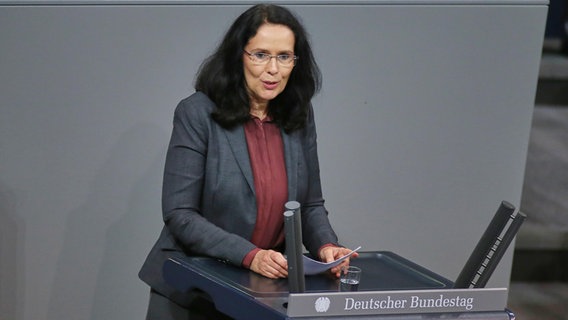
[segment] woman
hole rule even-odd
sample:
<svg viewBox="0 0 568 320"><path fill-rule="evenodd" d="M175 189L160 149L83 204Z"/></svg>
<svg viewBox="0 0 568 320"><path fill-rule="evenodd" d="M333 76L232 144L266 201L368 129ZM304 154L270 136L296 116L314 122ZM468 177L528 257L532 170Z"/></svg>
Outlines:
<svg viewBox="0 0 568 320"><path fill-rule="evenodd" d="M321 192L314 120L310 101L320 86L320 75L303 27L287 9L278 6L260 4L249 9L236 19L214 54L204 61L196 80L196 93L180 102L175 112L173 131L166 159L162 197L164 228L140 272L140 278L151 286L152 290L148 318L157 317L165 320L164 311L180 308L166 297L185 307L177 313L198 313L194 305L176 299L176 292L164 282L161 276L161 267L171 252L182 251L189 255L204 255L217 258L273 279L287 277L287 263L281 251L284 242L283 221L284 202L295 200L302 204L302 220L304 245L310 253L327 263L351 251L337 244L337 237L330 225ZM339 277L339 266L329 271ZM157 307L160 298L163 306Z"/></svg>

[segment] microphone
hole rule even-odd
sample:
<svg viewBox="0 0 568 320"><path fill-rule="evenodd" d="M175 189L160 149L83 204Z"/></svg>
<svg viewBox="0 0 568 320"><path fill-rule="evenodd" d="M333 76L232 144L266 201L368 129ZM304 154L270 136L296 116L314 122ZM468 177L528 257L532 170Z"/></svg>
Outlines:
<svg viewBox="0 0 568 320"><path fill-rule="evenodd" d="M285 234L286 252L288 263L288 271L289 289L290 293L301 293L305 292L305 282L303 266L302 239L301 213L300 204L296 201L290 201L285 204L284 220L285 226Z"/></svg>

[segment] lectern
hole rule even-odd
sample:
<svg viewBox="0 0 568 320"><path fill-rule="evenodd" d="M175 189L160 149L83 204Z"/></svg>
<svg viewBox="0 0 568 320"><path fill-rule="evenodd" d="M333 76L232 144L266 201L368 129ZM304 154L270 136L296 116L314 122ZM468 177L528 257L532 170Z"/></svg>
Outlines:
<svg viewBox="0 0 568 320"><path fill-rule="evenodd" d="M363 275L358 292L338 292L338 281L326 275L305 276L305 293L289 294L288 279L268 279L245 269L239 268L214 259L203 257L189 257L182 254L172 256L163 266L163 275L166 281L178 290L181 297L190 292L201 292L212 300L218 310L236 319L363 319L464 319L509 320L515 317L505 309L507 294L506 289L453 289L453 282L392 252L381 251L377 252L362 252L350 263L363 269Z"/></svg>

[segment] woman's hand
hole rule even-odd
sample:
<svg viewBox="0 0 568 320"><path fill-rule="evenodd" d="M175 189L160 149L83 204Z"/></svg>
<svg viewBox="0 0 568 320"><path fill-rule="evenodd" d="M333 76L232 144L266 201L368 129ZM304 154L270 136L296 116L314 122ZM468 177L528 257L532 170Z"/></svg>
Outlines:
<svg viewBox="0 0 568 320"><path fill-rule="evenodd" d="M288 276L287 267L287 261L281 253L273 250L260 250L255 256L252 261L250 267L251 270L266 277L273 279L281 278L285 278Z"/></svg>
<svg viewBox="0 0 568 320"><path fill-rule="evenodd" d="M319 254L320 260L326 263L331 262L344 256L352 252L352 250L347 248L334 246L327 246L320 250ZM358 253L354 252L350 257L344 260L338 265L330 269L331 274L338 278L340 277L341 269L344 267L349 266L350 258L354 258L358 257Z"/></svg>

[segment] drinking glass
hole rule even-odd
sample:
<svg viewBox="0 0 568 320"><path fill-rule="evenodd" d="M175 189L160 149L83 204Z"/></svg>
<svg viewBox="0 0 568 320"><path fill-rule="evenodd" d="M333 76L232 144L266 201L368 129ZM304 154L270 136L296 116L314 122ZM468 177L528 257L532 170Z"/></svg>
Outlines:
<svg viewBox="0 0 568 320"><path fill-rule="evenodd" d="M359 284L361 277L362 270L358 267L354 266L349 266L342 268L340 278L339 291L343 292L347 292L358 291Z"/></svg>

